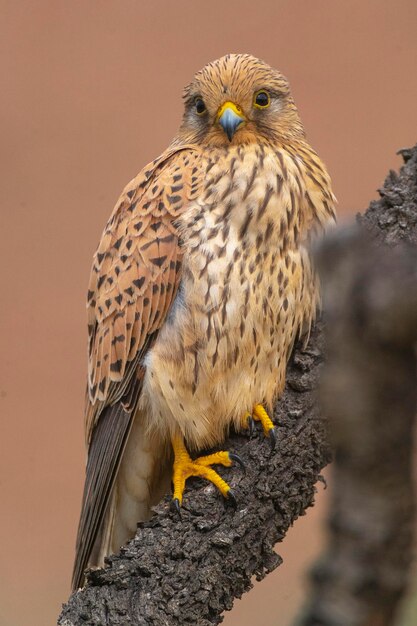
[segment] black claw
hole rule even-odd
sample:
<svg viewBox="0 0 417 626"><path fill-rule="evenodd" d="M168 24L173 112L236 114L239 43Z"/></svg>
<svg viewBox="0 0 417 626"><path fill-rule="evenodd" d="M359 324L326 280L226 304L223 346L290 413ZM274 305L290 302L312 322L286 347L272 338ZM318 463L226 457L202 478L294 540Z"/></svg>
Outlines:
<svg viewBox="0 0 417 626"><path fill-rule="evenodd" d="M246 472L246 467L242 459L237 454L229 452L229 458L233 461L239 464L242 469L245 474Z"/></svg>
<svg viewBox="0 0 417 626"><path fill-rule="evenodd" d="M178 498L173 498L171 501L170 505L170 509L172 512L177 514L179 519L181 520L181 510L180 503Z"/></svg>
<svg viewBox="0 0 417 626"><path fill-rule="evenodd" d="M233 491L230 489L227 494L227 502L229 502L233 509L237 510L237 501Z"/></svg>
<svg viewBox="0 0 417 626"><path fill-rule="evenodd" d="M255 422L252 416L249 416L248 419L248 424L249 434L250 438L252 438L254 434L255 428Z"/></svg>
<svg viewBox="0 0 417 626"><path fill-rule="evenodd" d="M277 437L276 435L276 431L275 428L272 428L269 432L268 434L270 442L271 447L271 451L275 450Z"/></svg>

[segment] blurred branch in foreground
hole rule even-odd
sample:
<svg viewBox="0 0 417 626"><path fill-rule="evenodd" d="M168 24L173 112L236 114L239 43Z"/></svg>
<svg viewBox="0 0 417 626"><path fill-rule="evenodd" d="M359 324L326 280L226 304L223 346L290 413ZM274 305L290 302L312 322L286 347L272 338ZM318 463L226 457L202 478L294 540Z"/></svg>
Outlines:
<svg viewBox="0 0 417 626"><path fill-rule="evenodd" d="M333 496L330 503L328 547L312 573L313 590L309 605L299 622L300 626L390 626L394 624L399 602L407 589L411 562L415 507L412 475L413 433L417 394L416 361L417 319L417 248L410 243L417 239L416 151L406 151L409 163L401 179L392 173L387 179L381 201L372 205L365 218L358 218L362 228L337 232L323 244L318 255L324 287L324 307L326 314L326 362L322 378L323 408L329 420L335 458L332 485ZM394 246L400 240L410 242Z"/></svg>
<svg viewBox="0 0 417 626"><path fill-rule="evenodd" d="M86 587L74 593L64 607L58 623L62 626L129 626L186 626L208 626L221 623L223 611L233 608L233 600L251 588L253 575L259 580L283 562L274 551L274 545L283 539L288 528L314 501L314 486L330 457L326 423L320 417L314 394L322 361L323 325L319 322L313 330L306 350L297 349L287 369L286 391L275 408L275 421L278 427L278 441L275 451L271 452L268 441L259 435L252 438L233 435L225 442L226 448L240 455L247 467L245 476L237 471L226 474L237 497L237 511L227 508L212 487L198 480L188 486L180 521L170 512L168 497L159 505L153 518L139 527L135 538L107 561L107 567L88 573ZM417 147L403 155L408 160L399 177L392 175L384 187L384 195L379 203L372 203L364 217L377 234L389 233L396 242L412 233L417 242ZM397 487L396 479L398 467L390 465L388 486L395 484L395 497L402 502L395 509L404 518L411 519L410 488L407 479ZM381 527L385 550L395 551L401 535L397 518L392 537L384 536L385 526ZM393 370L391 377L401 393L405 384L396 368L403 365L400 357L392 354ZM348 426L348 435L359 439L358 453L362 459L365 436ZM388 581L397 580L403 561L398 552L395 571L388 568ZM360 491L352 494L352 512L359 511L362 505ZM400 465L407 471L410 460L409 449L403 447ZM355 581L371 595L374 581ZM355 538L355 520L348 509L349 533ZM381 360L381 345L371 353L375 361ZM400 550L408 564L409 550L401 543ZM378 433L384 418L381 414L374 427ZM373 525L370 536L376 539L379 527ZM334 626L349 623L341 620L324 623ZM408 228L402 228L408 217L415 220ZM412 359L409 348L399 352L408 354L410 366ZM394 436L400 426L398 418L393 428ZM383 388L388 404L389 392L384 383ZM407 547L411 536L405 529ZM396 198L391 202L387 196L392 192ZM361 416L357 411L354 416L356 423ZM338 515L334 523L344 524ZM407 399L410 412L413 399ZM276 617L280 626L286 620ZM391 459L392 446L386 452ZM308 624L321 624L310 620Z"/></svg>

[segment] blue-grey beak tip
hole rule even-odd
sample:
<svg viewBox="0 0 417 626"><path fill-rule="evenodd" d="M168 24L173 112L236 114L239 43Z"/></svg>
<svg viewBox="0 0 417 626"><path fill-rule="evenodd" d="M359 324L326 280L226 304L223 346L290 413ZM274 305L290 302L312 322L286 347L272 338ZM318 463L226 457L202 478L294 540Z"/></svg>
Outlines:
<svg viewBox="0 0 417 626"><path fill-rule="evenodd" d="M227 108L223 113L219 119L219 121L229 140L231 141L237 129L242 122L242 118L235 113L231 108Z"/></svg>

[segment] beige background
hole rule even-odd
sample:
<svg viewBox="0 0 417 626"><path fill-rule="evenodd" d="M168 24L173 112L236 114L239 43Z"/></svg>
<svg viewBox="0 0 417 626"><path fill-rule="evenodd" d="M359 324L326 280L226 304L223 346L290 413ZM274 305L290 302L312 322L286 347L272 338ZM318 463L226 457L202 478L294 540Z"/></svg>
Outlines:
<svg viewBox="0 0 417 626"><path fill-rule="evenodd" d="M1 336L0 391L1 430L0 471L1 506L0 527L1 547L0 626L53 626L60 604L67 596L83 479L84 457L82 423L86 363L85 294L91 258L105 222L122 187L146 163L162 151L176 131L181 115L181 89L203 64L228 52L251 52L279 68L289 77L309 138L330 169L342 219L367 206L389 167L398 168L397 149L415 143L417 123L417 3L413 0L286 0L213 0L209 2L116 0L0 1L1 150ZM300 572L319 544L323 494L319 487L321 504L295 525L281 550L286 563L242 600L224 622L228 626L286 626L301 597Z"/></svg>

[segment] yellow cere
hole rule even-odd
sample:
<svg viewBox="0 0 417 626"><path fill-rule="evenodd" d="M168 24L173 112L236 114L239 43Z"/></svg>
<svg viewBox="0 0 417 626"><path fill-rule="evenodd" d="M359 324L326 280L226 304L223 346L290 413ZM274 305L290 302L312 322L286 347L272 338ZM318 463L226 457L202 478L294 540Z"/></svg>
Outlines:
<svg viewBox="0 0 417 626"><path fill-rule="evenodd" d="M221 105L218 111L216 116L217 120L222 116L226 109L230 109L238 116L242 118L242 120L246 118L245 117L242 110L240 106L231 101L227 101L222 105Z"/></svg>

